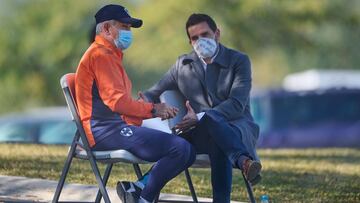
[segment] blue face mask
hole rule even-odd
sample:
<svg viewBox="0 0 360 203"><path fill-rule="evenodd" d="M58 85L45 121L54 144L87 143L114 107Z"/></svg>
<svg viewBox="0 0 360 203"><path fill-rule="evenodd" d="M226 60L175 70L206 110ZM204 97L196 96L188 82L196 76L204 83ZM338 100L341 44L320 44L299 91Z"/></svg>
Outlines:
<svg viewBox="0 0 360 203"><path fill-rule="evenodd" d="M133 39L132 32L129 30L119 30L118 38L114 40L114 42L117 48L119 48L123 50L127 49L131 44Z"/></svg>

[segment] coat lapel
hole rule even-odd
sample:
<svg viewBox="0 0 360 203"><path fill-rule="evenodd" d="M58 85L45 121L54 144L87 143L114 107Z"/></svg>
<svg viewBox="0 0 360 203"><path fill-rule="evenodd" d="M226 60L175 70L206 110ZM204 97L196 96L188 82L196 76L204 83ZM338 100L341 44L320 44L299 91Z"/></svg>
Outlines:
<svg viewBox="0 0 360 203"><path fill-rule="evenodd" d="M197 60L192 63L193 67L193 69L192 69L196 74L204 87L206 86L205 75L205 73L204 68L203 68L201 63L200 60Z"/></svg>
<svg viewBox="0 0 360 203"><path fill-rule="evenodd" d="M191 69L195 74L200 81L203 89L203 91L205 94L205 98L206 98L209 105L210 106L212 106L212 101L210 96L209 96L206 84L205 77L205 72L204 68L203 68L200 60L197 56L195 52L194 51L190 53L187 58L193 61L190 63L192 67Z"/></svg>
<svg viewBox="0 0 360 203"><path fill-rule="evenodd" d="M195 52L193 50L188 56L188 57L191 61L192 70L200 81L204 88L206 86L205 79L205 75L204 68L203 68L200 60L197 56Z"/></svg>

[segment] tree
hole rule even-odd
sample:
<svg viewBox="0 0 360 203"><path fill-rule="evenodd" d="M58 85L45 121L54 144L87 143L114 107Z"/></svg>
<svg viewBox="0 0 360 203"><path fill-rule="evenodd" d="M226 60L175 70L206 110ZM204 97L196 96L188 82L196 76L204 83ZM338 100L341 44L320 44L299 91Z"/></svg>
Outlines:
<svg viewBox="0 0 360 203"><path fill-rule="evenodd" d="M252 60L254 87L264 88L278 85L286 74L310 68L329 68L360 69L359 44L360 39L360 1L356 0L305 0L299 1L267 0L222 0L173 1L163 0L120 1L120 3L129 8L132 16L144 19L144 27L134 30L134 41L131 48L125 51L125 68L133 82L134 92L148 88L164 74L176 60L179 55L190 52L192 48L188 41L185 30L185 22L191 13L206 13L214 18L221 30L221 42L227 46L247 53ZM109 1L66 0L58 1L34 0L2 0L0 4L0 87L0 113L33 106L65 104L58 82L61 75L68 72L74 72L82 55L89 45L89 33L94 25L94 13Z"/></svg>

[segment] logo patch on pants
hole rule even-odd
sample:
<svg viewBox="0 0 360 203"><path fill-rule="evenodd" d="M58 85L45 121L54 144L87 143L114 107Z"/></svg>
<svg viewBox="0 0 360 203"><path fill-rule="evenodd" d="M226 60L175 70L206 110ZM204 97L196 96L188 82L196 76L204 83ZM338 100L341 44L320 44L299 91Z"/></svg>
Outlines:
<svg viewBox="0 0 360 203"><path fill-rule="evenodd" d="M128 137L133 135L133 134L132 130L128 127L123 128L120 132L120 133L123 137L124 136Z"/></svg>

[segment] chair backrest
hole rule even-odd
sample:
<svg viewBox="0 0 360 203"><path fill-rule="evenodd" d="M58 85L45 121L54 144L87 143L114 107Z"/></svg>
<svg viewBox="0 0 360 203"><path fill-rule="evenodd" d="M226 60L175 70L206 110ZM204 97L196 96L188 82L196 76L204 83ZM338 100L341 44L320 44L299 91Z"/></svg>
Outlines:
<svg viewBox="0 0 360 203"><path fill-rule="evenodd" d="M75 123L80 134L81 140L84 146L82 147L86 147L88 149L90 149L88 141L86 137L85 131L84 131L78 111L77 104L75 98L75 73L68 73L61 77L60 82L65 98L66 102L71 114L72 119Z"/></svg>
<svg viewBox="0 0 360 203"><path fill-rule="evenodd" d="M77 108L77 104L75 100L75 73L68 73L61 77L60 82L65 98L66 101L71 114L72 119L73 119L76 123L78 119L80 122L80 119Z"/></svg>

